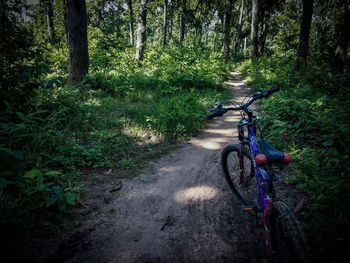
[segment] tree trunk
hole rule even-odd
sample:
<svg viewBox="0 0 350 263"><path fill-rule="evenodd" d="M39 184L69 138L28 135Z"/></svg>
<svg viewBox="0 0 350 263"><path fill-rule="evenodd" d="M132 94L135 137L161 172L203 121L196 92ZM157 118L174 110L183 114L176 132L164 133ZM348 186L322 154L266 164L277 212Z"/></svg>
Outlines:
<svg viewBox="0 0 350 263"><path fill-rule="evenodd" d="M169 10L171 10L170 15L171 16L170 19L170 23L168 33L168 42L169 44L172 36L173 26L173 21L174 17L173 12L173 7Z"/></svg>
<svg viewBox="0 0 350 263"><path fill-rule="evenodd" d="M239 52L240 48L240 44L242 31L242 24L244 9L244 0L242 0L240 12L239 22L238 24L236 38L235 48L235 52Z"/></svg>
<svg viewBox="0 0 350 263"><path fill-rule="evenodd" d="M258 40L258 0L252 0L252 13L251 32L251 58L252 60L256 60L258 57L258 46L257 48L258 42L257 44Z"/></svg>
<svg viewBox="0 0 350 263"><path fill-rule="evenodd" d="M303 5L302 20L300 28L299 42L298 45L297 53L296 70L300 72L300 69L305 67L307 62L307 58L309 45L309 36L311 25L312 16L313 10L313 0L303 0Z"/></svg>
<svg viewBox="0 0 350 263"><path fill-rule="evenodd" d="M244 43L243 50L246 51L247 47L247 37L244 38Z"/></svg>
<svg viewBox="0 0 350 263"><path fill-rule="evenodd" d="M146 41L146 25L147 5L147 0L140 0L139 12L138 23L137 35L136 52L136 60L141 62L144 58L144 52Z"/></svg>
<svg viewBox="0 0 350 263"><path fill-rule="evenodd" d="M134 24L133 17L133 13L132 0L128 0L128 5L130 17L129 22L130 39L130 45L133 46L134 46L134 31L133 22Z"/></svg>
<svg viewBox="0 0 350 263"><path fill-rule="evenodd" d="M65 40L68 45L68 25L67 10L67 0L63 0L64 10L63 14L64 18L63 23L64 21L65 36Z"/></svg>
<svg viewBox="0 0 350 263"><path fill-rule="evenodd" d="M343 70L346 58L350 37L350 3L346 8L344 12L343 18L343 22L340 28L339 36L338 45L335 52L335 55L333 63L334 69L335 67L338 72L343 72Z"/></svg>
<svg viewBox="0 0 350 263"><path fill-rule="evenodd" d="M167 43L166 41L167 35L167 26L168 28L167 21L167 16L168 4L168 0L164 0L163 21L163 47L165 47Z"/></svg>
<svg viewBox="0 0 350 263"><path fill-rule="evenodd" d="M186 0L183 0L182 5L181 21L180 30L180 36L179 41L181 46L182 44L184 39L185 33L185 24L186 20L185 22L186 8Z"/></svg>
<svg viewBox="0 0 350 263"><path fill-rule="evenodd" d="M69 69L68 80L70 84L74 84L80 81L83 75L88 74L89 60L88 50L87 31L87 20L86 5L85 0L67 0L67 22L68 34L69 56Z"/></svg>
<svg viewBox="0 0 350 263"><path fill-rule="evenodd" d="M213 42L214 42L213 45L213 51L216 52L217 46L217 33L218 35L217 31L219 30L215 30L216 29L216 25L214 28L214 39ZM217 25L218 23L220 21L217 21Z"/></svg>
<svg viewBox="0 0 350 263"><path fill-rule="evenodd" d="M230 33L231 25L230 27L231 22L232 4L233 1L231 0L227 0L226 3L226 13L225 20L224 39L224 63L226 64L228 63L229 55L230 37Z"/></svg>
<svg viewBox="0 0 350 263"><path fill-rule="evenodd" d="M48 36L48 41L50 44L54 44L55 40L55 36L53 18L53 13L52 0L47 0L45 1L46 15L47 24Z"/></svg>
<svg viewBox="0 0 350 263"><path fill-rule="evenodd" d="M258 46L258 55L259 57L263 56L264 52L265 45L266 41L268 28L268 24L270 17L270 11L268 8L264 10L263 21L262 26L261 35L259 39Z"/></svg>

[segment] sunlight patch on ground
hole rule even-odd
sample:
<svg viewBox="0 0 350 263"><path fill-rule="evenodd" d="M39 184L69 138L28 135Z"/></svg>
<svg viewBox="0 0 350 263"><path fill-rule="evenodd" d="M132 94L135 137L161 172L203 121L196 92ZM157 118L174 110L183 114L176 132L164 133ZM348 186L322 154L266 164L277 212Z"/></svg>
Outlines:
<svg viewBox="0 0 350 263"><path fill-rule="evenodd" d="M242 82L224 82L224 84L236 87L239 86L246 85Z"/></svg>
<svg viewBox="0 0 350 263"><path fill-rule="evenodd" d="M200 186L192 187L182 190L175 192L174 197L175 201L179 202L180 203L186 203L194 201L200 201L209 200L214 198L218 195L218 191L215 187L207 186L203 185L205 186Z"/></svg>
<svg viewBox="0 0 350 263"><path fill-rule="evenodd" d="M220 149L222 145L219 143L211 141L213 142L208 141L210 142L204 142L203 144L203 142L196 144L197 143L192 143L202 148L208 149L211 150L215 150Z"/></svg>
<svg viewBox="0 0 350 263"><path fill-rule="evenodd" d="M159 168L159 171L163 172L161 173L166 173L175 172L183 168L182 166L165 166L167 167L163 167Z"/></svg>

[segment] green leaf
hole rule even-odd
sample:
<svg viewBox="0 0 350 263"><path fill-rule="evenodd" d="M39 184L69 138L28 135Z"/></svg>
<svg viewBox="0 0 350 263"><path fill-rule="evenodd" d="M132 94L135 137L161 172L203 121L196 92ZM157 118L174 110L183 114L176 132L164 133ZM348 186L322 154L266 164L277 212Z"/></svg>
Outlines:
<svg viewBox="0 0 350 263"><path fill-rule="evenodd" d="M44 174L46 175L59 175L63 174L59 171L51 170L53 171L49 171Z"/></svg>
<svg viewBox="0 0 350 263"><path fill-rule="evenodd" d="M63 192L62 188L60 186L57 186L53 187L53 189L56 195L61 195Z"/></svg>
<svg viewBox="0 0 350 263"><path fill-rule="evenodd" d="M332 139L330 139L325 141L322 143L322 144L327 147L328 146L334 145L332 144L334 143Z"/></svg>
<svg viewBox="0 0 350 263"><path fill-rule="evenodd" d="M58 199L57 196L54 196L50 198L51 199L46 200L46 207L49 207L54 204L57 200Z"/></svg>
<svg viewBox="0 0 350 263"><path fill-rule="evenodd" d="M48 110L41 110L37 111L31 114L31 116L33 116L39 114L48 112Z"/></svg>
<svg viewBox="0 0 350 263"><path fill-rule="evenodd" d="M18 150L17 150L13 152L13 156L18 159L20 160L24 160L24 151Z"/></svg>
<svg viewBox="0 0 350 263"><path fill-rule="evenodd" d="M74 205L75 204L76 196L76 195L70 192L69 192L67 193L66 194L66 203L70 205Z"/></svg>
<svg viewBox="0 0 350 263"><path fill-rule="evenodd" d="M42 172L38 169L32 169L32 170L26 173L25 174L23 177L33 179L36 177L40 177L42 176Z"/></svg>
<svg viewBox="0 0 350 263"><path fill-rule="evenodd" d="M36 189L40 191L44 190L46 185L42 183L38 183L40 184L37 184Z"/></svg>
<svg viewBox="0 0 350 263"><path fill-rule="evenodd" d="M16 112L17 115L21 120L26 121L26 118L23 113L19 112Z"/></svg>

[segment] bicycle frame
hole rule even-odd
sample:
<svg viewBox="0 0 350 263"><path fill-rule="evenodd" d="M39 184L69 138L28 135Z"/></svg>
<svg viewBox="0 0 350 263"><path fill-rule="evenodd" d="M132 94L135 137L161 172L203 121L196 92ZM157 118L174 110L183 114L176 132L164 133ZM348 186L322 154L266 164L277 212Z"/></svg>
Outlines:
<svg viewBox="0 0 350 263"><path fill-rule="evenodd" d="M269 252L272 253L272 249L269 229L268 229L266 221L266 217L269 210L269 208L272 203L271 195L272 191L272 178L269 177L263 166L258 166L255 161L255 157L259 152L259 148L256 140L255 131L256 130L255 125L255 120L251 115L249 119L250 120L244 119L239 123L240 144L242 145L248 143L250 147L252 158L252 163L254 167L255 175L259 191L259 195L262 209L263 213L262 220L262 224L263 226L266 245ZM240 129L240 125L243 126L247 125L248 129L248 138L243 138ZM242 157L240 157L239 165L242 172L244 170Z"/></svg>

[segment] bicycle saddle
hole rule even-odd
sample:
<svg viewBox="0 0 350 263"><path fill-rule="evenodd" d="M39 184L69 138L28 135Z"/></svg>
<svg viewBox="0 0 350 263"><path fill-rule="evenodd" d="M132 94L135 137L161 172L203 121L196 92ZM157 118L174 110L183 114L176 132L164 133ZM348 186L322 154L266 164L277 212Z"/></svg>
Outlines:
<svg viewBox="0 0 350 263"><path fill-rule="evenodd" d="M260 152L262 153L257 154L255 158L256 163L260 165L273 164L288 164L291 160L291 158L289 154L280 151L271 146L266 140L262 139L261 138L260 145Z"/></svg>

